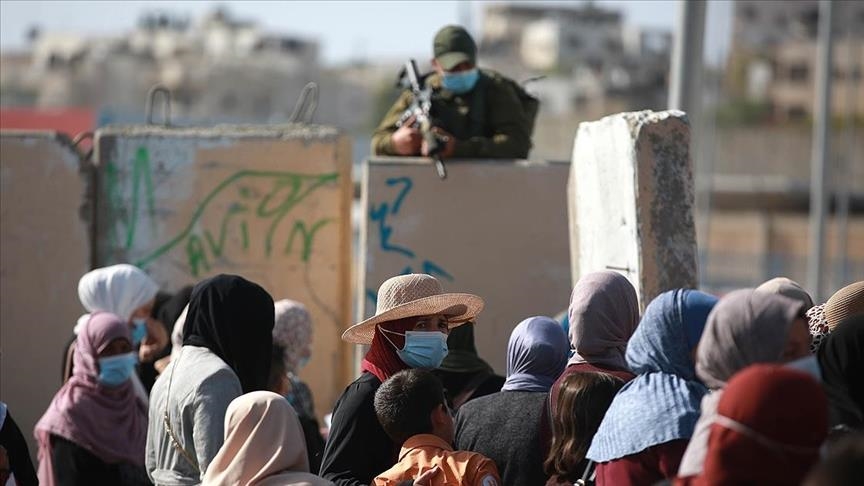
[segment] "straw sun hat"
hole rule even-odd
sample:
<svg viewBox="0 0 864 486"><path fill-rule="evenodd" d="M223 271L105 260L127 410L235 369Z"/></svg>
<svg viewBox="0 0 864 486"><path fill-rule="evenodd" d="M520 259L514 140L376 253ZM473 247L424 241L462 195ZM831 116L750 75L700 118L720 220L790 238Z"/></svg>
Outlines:
<svg viewBox="0 0 864 486"><path fill-rule="evenodd" d="M341 335L344 341L359 344L371 344L375 328L378 324L410 317L443 314L448 317L450 329L454 328L475 317L483 310L484 302L479 296L465 293L443 293L440 283L434 277L424 274L410 274L390 278L381 285L378 291L376 312L374 316L350 327Z"/></svg>

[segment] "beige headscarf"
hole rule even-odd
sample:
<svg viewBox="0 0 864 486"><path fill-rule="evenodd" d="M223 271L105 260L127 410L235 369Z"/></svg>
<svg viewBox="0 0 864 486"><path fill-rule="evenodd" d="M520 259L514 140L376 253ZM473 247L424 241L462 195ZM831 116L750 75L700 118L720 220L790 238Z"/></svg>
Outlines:
<svg viewBox="0 0 864 486"><path fill-rule="evenodd" d="M240 396L229 404L225 418L225 442L208 467L202 485L310 486L334 484L310 473L304 436L296 413L284 397L271 392L257 391Z"/></svg>
<svg viewBox="0 0 864 486"><path fill-rule="evenodd" d="M814 304L812 298L803 288L800 284L786 277L776 277L765 282L758 286L756 290L768 293L777 294L804 302L804 311L809 310Z"/></svg>
<svg viewBox="0 0 864 486"><path fill-rule="evenodd" d="M580 278L573 289L568 311L571 348L576 351L568 364L588 363L598 366L621 370L629 370L624 355L628 341L639 323L639 311L637 295L633 285L623 276L613 271L602 271L588 274Z"/></svg>
<svg viewBox="0 0 864 486"><path fill-rule="evenodd" d="M805 304L799 299L793 299L777 293L770 293L752 289L742 289L731 292L723 297L711 311L697 349L696 374L712 391L703 397L701 405L701 414L680 465L679 476L686 477L701 473L707 449L710 427L714 420L718 404L727 381L736 373L752 364L778 362L782 357L789 330L797 317L802 315Z"/></svg>

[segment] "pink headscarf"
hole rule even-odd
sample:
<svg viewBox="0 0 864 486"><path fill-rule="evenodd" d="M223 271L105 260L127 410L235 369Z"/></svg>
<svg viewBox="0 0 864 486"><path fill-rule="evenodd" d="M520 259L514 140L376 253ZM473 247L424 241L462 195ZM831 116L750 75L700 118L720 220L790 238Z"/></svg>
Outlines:
<svg viewBox="0 0 864 486"><path fill-rule="evenodd" d="M98 354L115 339L124 338L131 341L128 324L117 315L106 313L94 313L79 333L76 342L73 375L57 393L45 413L36 425L34 435L38 442L39 476L40 484L50 486L54 484L50 437L54 435L62 437L89 451L106 463L116 463L125 462L143 466L147 429L147 412L137 397L131 381L115 387L102 385L98 380Z"/></svg>

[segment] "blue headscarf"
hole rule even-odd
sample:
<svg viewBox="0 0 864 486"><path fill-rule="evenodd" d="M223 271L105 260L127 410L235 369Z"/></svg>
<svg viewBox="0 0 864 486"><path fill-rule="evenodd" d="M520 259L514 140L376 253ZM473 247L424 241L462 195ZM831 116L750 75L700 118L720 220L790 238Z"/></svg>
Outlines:
<svg viewBox="0 0 864 486"><path fill-rule="evenodd" d="M688 439L692 434L700 413L700 402L707 389L696 377L695 366L690 354L698 342L710 311L717 302L717 298L698 291L678 289L661 294L650 303L628 344L625 358L632 372L637 376L619 391L607 412L590 446L587 457L597 462L606 462L637 453L653 446L677 439Z"/></svg>
<svg viewBox="0 0 864 486"><path fill-rule="evenodd" d="M569 351L569 340L561 325L550 317L530 317L520 322L512 332L508 343L507 356L507 378L501 391L530 391L547 392L566 367Z"/></svg>

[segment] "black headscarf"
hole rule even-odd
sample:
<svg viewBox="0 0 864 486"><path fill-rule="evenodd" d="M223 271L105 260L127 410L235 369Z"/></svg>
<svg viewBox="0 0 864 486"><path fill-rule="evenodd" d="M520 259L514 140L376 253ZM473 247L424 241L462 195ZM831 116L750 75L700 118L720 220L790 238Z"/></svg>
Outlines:
<svg viewBox="0 0 864 486"><path fill-rule="evenodd" d="M817 356L822 373L824 384L831 405L831 422L832 426L845 425L855 429L864 429L864 315L850 317L840 322L833 332L827 335L819 347Z"/></svg>
<svg viewBox="0 0 864 486"><path fill-rule="evenodd" d="M208 348L230 366L239 378L244 393L266 389L271 362L272 332L275 320L273 299L262 287L239 276L221 274L201 282L193 289L184 329L183 344Z"/></svg>
<svg viewBox="0 0 864 486"><path fill-rule="evenodd" d="M475 347L474 330L474 322L468 322L451 330L447 339L448 353L439 367L439 369L447 372L470 373L486 372L491 374L493 371L490 365L480 358Z"/></svg>
<svg viewBox="0 0 864 486"><path fill-rule="evenodd" d="M153 313L153 317L163 323L170 335L177 319L180 315L185 307L189 303L193 287L191 286L185 286L179 290L176 294L171 295L159 305L159 296L157 293L157 302L154 306Z"/></svg>

